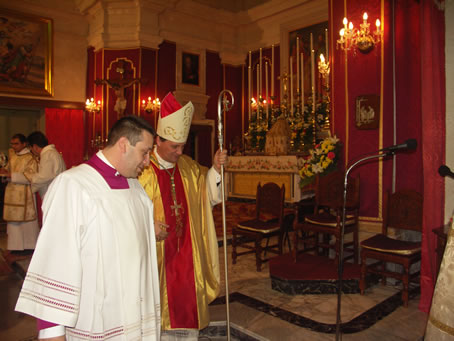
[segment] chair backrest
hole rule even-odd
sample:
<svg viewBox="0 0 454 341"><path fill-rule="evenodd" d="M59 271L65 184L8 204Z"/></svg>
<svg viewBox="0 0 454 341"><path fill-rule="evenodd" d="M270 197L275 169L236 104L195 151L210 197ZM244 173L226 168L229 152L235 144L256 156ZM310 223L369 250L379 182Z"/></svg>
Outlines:
<svg viewBox="0 0 454 341"><path fill-rule="evenodd" d="M423 197L419 192L412 190L401 190L391 194L389 191L385 193L383 212L383 225L382 230L383 234L387 234L387 230L389 227L404 230L422 231L423 211Z"/></svg>
<svg viewBox="0 0 454 341"><path fill-rule="evenodd" d="M320 207L328 207L334 209L340 209L343 207L344 185L344 172L337 170L325 175L316 177L315 190L315 200L316 204L315 211L316 213ZM346 204L347 209L355 209L359 208L360 181L359 177L354 177L356 178L348 177Z"/></svg>
<svg viewBox="0 0 454 341"><path fill-rule="evenodd" d="M284 184L280 187L275 183L270 182L263 185L263 186L259 183L257 187L256 202L256 219L262 219L277 218L281 223L283 218L284 203L285 197L285 186Z"/></svg>

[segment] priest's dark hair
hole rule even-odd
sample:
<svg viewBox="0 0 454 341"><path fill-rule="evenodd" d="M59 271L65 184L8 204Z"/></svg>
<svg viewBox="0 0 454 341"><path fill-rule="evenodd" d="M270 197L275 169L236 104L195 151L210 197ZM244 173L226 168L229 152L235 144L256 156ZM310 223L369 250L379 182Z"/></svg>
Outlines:
<svg viewBox="0 0 454 341"><path fill-rule="evenodd" d="M155 136L156 132L154 128L145 120L137 116L133 115L129 115L121 118L114 124L109 132L107 146L112 146L122 137L126 137L131 145L135 146L137 142L142 141L142 131L144 130Z"/></svg>
<svg viewBox="0 0 454 341"><path fill-rule="evenodd" d="M11 139L17 139L21 142L19 143L27 143L27 138L25 137L26 136L20 133L16 133L18 134L13 135Z"/></svg>
<svg viewBox="0 0 454 341"><path fill-rule="evenodd" d="M29 146L37 145L38 147L43 148L48 145L48 140L44 134L40 131L35 131L28 135L27 140Z"/></svg>

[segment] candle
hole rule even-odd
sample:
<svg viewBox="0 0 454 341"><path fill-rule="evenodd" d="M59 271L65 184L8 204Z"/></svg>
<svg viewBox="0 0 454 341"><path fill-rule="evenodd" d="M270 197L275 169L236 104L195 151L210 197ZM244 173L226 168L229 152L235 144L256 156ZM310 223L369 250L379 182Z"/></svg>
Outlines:
<svg viewBox="0 0 454 341"><path fill-rule="evenodd" d="M315 55L313 47L313 36L311 32L310 36L310 40L311 60L311 81L312 101L312 109L315 114Z"/></svg>
<svg viewBox="0 0 454 341"><path fill-rule="evenodd" d="M329 60L329 46L328 35L328 31L329 30L325 29L325 42L326 48L325 46L326 51L325 51L326 53L325 54L327 63Z"/></svg>
<svg viewBox="0 0 454 341"><path fill-rule="evenodd" d="M291 101L290 112L291 117L293 113L293 77L293 59L291 55L290 60L290 99Z"/></svg>
<svg viewBox="0 0 454 341"><path fill-rule="evenodd" d="M296 50L297 64L297 93L299 92L300 74L300 67L299 56L300 58L299 51L299 37L297 37L296 42L297 46Z"/></svg>
<svg viewBox="0 0 454 341"><path fill-rule="evenodd" d="M269 105L268 88L268 62L266 62L265 67L265 96L267 104L266 107L266 115L268 121L268 109Z"/></svg>
<svg viewBox="0 0 454 341"><path fill-rule="evenodd" d="M259 100L262 96L262 48L260 48L259 51L259 72L260 78L259 76L260 84L258 99L259 97Z"/></svg>
<svg viewBox="0 0 454 341"><path fill-rule="evenodd" d="M250 68L252 64L251 61L251 51L249 51L249 66Z"/></svg>
<svg viewBox="0 0 454 341"><path fill-rule="evenodd" d="M272 45L272 51L271 68L271 96L274 97L274 65L274 45Z"/></svg>
<svg viewBox="0 0 454 341"><path fill-rule="evenodd" d="M304 56L302 52L301 55L300 61L301 65L301 95L302 111L300 112L304 113Z"/></svg>

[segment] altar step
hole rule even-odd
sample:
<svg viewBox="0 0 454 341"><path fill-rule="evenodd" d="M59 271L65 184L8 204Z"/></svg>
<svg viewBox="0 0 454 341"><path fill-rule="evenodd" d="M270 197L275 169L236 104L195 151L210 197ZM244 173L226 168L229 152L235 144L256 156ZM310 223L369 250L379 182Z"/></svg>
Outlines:
<svg viewBox="0 0 454 341"><path fill-rule="evenodd" d="M275 257L269 260L269 270L272 283L272 289L278 291L291 295L316 294L336 294L338 285L338 269L333 260L326 257L309 254L305 253L298 255L296 263L293 259L292 255L288 253L283 255ZM344 263L344 267L342 279L342 292L350 294L359 293L360 265L349 263Z"/></svg>

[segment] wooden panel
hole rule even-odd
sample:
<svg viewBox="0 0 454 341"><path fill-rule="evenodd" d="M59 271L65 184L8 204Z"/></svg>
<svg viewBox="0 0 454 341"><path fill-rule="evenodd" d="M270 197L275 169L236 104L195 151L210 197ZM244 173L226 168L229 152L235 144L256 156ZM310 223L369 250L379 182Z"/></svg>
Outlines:
<svg viewBox="0 0 454 341"><path fill-rule="evenodd" d="M235 196L249 198L255 198L258 183L260 182L264 184L268 182L273 182L281 186L283 183L285 186L285 198L287 202L292 200L291 194L293 185L292 180L292 174L286 173L264 173L258 172L254 173L250 172L236 172L232 174L232 178L231 191L230 195Z"/></svg>

